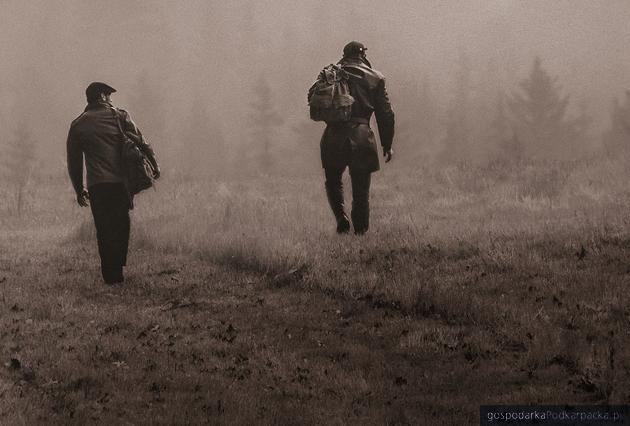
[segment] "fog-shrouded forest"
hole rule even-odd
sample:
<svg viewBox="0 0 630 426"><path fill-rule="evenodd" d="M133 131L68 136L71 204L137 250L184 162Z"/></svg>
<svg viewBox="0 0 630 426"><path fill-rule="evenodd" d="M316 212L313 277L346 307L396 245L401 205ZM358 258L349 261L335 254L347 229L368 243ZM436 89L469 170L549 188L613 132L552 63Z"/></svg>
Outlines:
<svg viewBox="0 0 630 426"><path fill-rule="evenodd" d="M459 1L287 1L128 1L30 0L26 2L1 0L0 122L4 132L0 143L4 156L28 158L36 177L65 174L64 142L70 122L83 110L85 86L92 81L105 81L119 90L113 97L115 105L128 109L158 153L166 175L227 176L266 174L298 175L319 170L318 141L322 126L309 120L304 94L323 65L339 60L344 43L357 39L366 44L372 64L386 75L389 93L397 116L396 152L400 154L397 167L466 162L477 164L517 158L573 161L622 147L627 141L625 118L629 113L630 59L625 51L630 42L630 4L625 1L523 1L511 0Z"/></svg>
<svg viewBox="0 0 630 426"><path fill-rule="evenodd" d="M477 425L482 404L615 405L630 402L630 292L630 190L630 0L266 0L0 0L0 413L1 425L47 424L270 424ZM323 67L340 59L344 45L353 39L365 43L370 62L384 74L396 118L393 159L374 175L370 190L370 230L364 235L338 235L327 199L320 159L320 139L324 124L310 121L306 92ZM90 209L79 207L67 173L66 140L70 124L85 108L85 88L94 80L116 87L112 103L127 110L154 148L162 169L155 187L136 196L124 283L106 286L101 279L96 232ZM348 175L344 175L347 211L351 209Z"/></svg>

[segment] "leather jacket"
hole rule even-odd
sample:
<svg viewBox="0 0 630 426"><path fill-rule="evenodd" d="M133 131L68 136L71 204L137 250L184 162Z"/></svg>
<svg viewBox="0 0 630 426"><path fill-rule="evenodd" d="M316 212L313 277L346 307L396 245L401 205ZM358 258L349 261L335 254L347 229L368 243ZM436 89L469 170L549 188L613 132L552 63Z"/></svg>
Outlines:
<svg viewBox="0 0 630 426"><path fill-rule="evenodd" d="M78 195L83 189L83 158L85 157L87 188L100 183L113 183L124 182L121 154L122 150L121 136L116 119L115 111L119 112L123 128L129 137L133 138L148 156L155 170L159 169L153 150L143 137L141 133L126 111L119 109L115 110L111 104L103 102L89 103L83 113L72 122L67 139L67 157L68 171L74 190Z"/></svg>
<svg viewBox="0 0 630 426"><path fill-rule="evenodd" d="M373 68L365 58L344 58L338 62L350 76L348 83L350 92L355 100L352 106L351 120L347 123L333 124L327 125L321 140L320 149L323 168L342 168L349 164L350 169L371 172L379 170L379 155L374 134L369 124L373 112L375 114L382 148L386 151L391 148L394 135L395 120L394 115L385 86L385 77ZM350 162L346 164L349 156Z"/></svg>
<svg viewBox="0 0 630 426"><path fill-rule="evenodd" d="M359 58L344 58L338 62L348 73L350 77L349 81L350 93L355 99L352 109L352 117L363 118L369 121L373 112L375 113L380 138L383 149L390 150L393 141L395 120L394 115L385 85L385 77L379 72L371 67L370 63Z"/></svg>

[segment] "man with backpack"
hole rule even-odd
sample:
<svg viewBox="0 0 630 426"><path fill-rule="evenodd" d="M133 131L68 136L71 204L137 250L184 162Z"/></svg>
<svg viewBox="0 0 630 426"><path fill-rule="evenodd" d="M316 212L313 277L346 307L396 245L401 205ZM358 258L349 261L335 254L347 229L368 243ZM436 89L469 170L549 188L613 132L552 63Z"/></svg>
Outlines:
<svg viewBox="0 0 630 426"><path fill-rule="evenodd" d="M355 234L364 234L369 229L369 192L372 172L379 170L378 151L374 134L370 126L371 115L375 114L385 162L389 162L393 155L392 145L394 133L394 116L385 86L385 79L381 73L373 69L366 56L366 47L361 43L354 41L347 44L343 50L343 58L336 64L325 68L309 91L308 97L312 120L327 122L327 126L321 140L321 157L326 179L325 185L328 200L336 220L338 233L348 233L350 229L350 222L345 212L342 179L343 173L348 166L350 172L353 198L351 216Z"/></svg>
<svg viewBox="0 0 630 426"><path fill-rule="evenodd" d="M106 83L94 82L87 87L86 94L88 104L83 113L71 123L67 141L67 159L69 175L77 197L77 202L82 208L90 205L95 224L103 279L108 285L124 282L123 268L126 264L130 227L129 211L133 206L132 199L134 192L129 191L128 168L122 154L125 141L133 139L151 164L153 179L159 178L160 171L152 149L146 142L126 111L114 108L111 103L110 95L117 91ZM83 184L83 160L85 156L87 191Z"/></svg>

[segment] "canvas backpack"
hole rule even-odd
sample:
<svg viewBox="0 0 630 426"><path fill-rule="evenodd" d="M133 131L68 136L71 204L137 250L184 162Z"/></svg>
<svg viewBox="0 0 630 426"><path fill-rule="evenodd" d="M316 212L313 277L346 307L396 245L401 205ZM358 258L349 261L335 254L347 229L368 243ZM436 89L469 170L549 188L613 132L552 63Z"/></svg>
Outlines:
<svg viewBox="0 0 630 426"><path fill-rule="evenodd" d="M327 123L340 123L349 121L351 117L351 112L354 99L350 94L348 82L349 76L347 72L339 65L331 64L323 69L309 91L309 100L310 118L315 121L323 121Z"/></svg>

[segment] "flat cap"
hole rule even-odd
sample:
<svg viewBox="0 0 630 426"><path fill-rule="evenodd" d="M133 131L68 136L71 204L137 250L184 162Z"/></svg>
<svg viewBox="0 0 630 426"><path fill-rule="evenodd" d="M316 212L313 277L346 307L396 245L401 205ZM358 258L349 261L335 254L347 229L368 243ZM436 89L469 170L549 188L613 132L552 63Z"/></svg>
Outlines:
<svg viewBox="0 0 630 426"><path fill-rule="evenodd" d="M91 82L86 89L86 96L88 99L92 99L96 97L101 93L110 94L115 92L117 90L107 84L102 82Z"/></svg>
<svg viewBox="0 0 630 426"><path fill-rule="evenodd" d="M345 56L349 56L363 54L367 49L363 44L357 41L352 41L345 45L345 46L343 50L343 55Z"/></svg>

